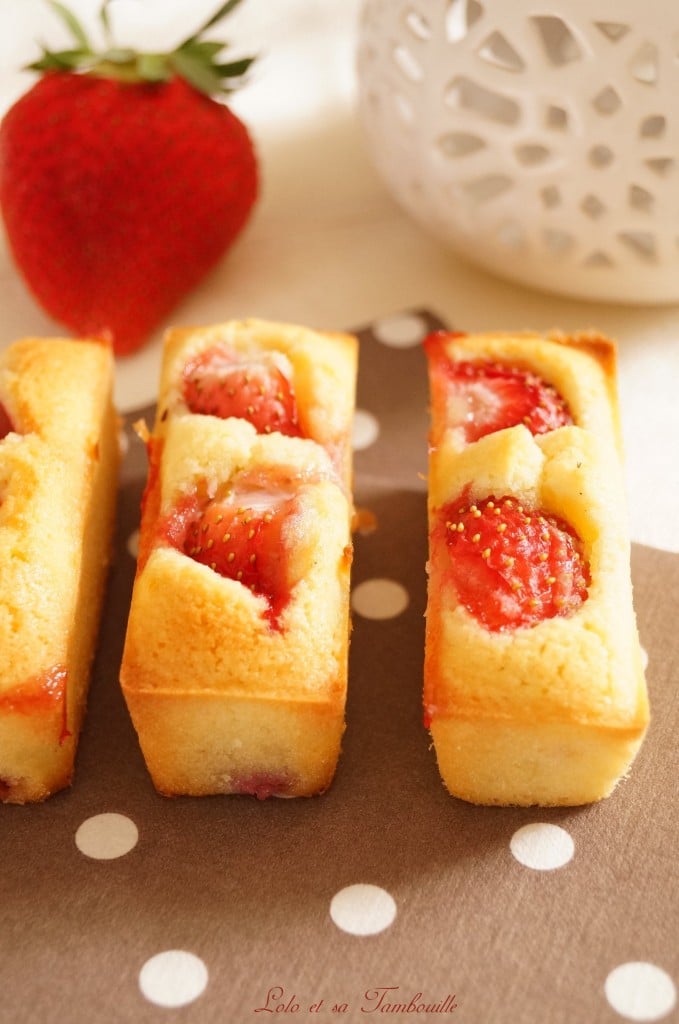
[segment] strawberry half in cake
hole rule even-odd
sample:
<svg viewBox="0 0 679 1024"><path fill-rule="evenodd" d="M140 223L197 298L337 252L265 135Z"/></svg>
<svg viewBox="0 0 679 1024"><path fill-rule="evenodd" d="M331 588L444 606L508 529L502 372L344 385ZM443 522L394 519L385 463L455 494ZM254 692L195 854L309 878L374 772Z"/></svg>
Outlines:
<svg viewBox="0 0 679 1024"><path fill-rule="evenodd" d="M425 350L429 364L433 418L447 428L461 428L466 443L471 443L493 432L523 424L534 436L573 423L573 419L565 401L555 388L531 370L491 359L452 359L446 349L447 343L457 335L439 331L425 339Z"/></svg>
<svg viewBox="0 0 679 1024"><path fill-rule="evenodd" d="M357 358L355 340L345 334L315 331L302 326L279 324L253 318L198 328L173 329L166 335L154 435L162 436L166 422L177 416L196 415L225 420L242 420L252 425L260 435L303 439L320 445L329 455L346 494L352 489L351 438Z"/></svg>
<svg viewBox="0 0 679 1024"><path fill-rule="evenodd" d="M299 517L301 486L295 488L290 480L290 486L275 490L271 487L241 486L230 489L226 496L203 500L194 497L177 506L160 527L159 536L191 559L206 566L220 576L237 582L266 601L265 618L273 628L280 628L280 617L290 598L293 581L287 549L286 530L293 532L295 517Z"/></svg>
<svg viewBox="0 0 679 1024"><path fill-rule="evenodd" d="M268 352L252 355L240 355L221 345L214 345L187 362L183 376L183 398L190 412L215 416L223 419L231 417L243 418L254 425L258 433L280 432L288 436L301 436L296 398L290 379L289 361L279 353Z"/></svg>
<svg viewBox="0 0 679 1024"><path fill-rule="evenodd" d="M491 631L503 631L532 626L549 618L572 615L588 597L589 569L583 557L582 544L575 532L565 521L539 510L527 510L515 499L505 496L499 499L489 498L469 505L459 498L440 509L437 522L432 532L432 545L445 544L448 561L443 576L454 588L459 601L476 620Z"/></svg>

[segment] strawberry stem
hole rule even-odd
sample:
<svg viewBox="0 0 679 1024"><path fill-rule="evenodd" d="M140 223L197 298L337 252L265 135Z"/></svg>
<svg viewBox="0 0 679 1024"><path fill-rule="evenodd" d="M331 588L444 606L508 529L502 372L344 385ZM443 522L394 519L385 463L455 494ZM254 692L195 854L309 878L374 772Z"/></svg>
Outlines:
<svg viewBox="0 0 679 1024"><path fill-rule="evenodd" d="M210 96L231 91L239 85L255 58L248 57L228 62L219 62L218 57L225 50L227 43L202 39L203 34L233 10L243 0L226 0L205 24L169 53L141 52L117 46L113 40L108 10L109 0L104 0L98 14L105 33L106 49L98 53L93 49L88 36L78 18L59 0L48 0L49 4L67 27L77 46L59 51L52 51L43 46L41 58L27 66L27 70L84 73L131 83L168 81L174 74L180 76L199 91Z"/></svg>

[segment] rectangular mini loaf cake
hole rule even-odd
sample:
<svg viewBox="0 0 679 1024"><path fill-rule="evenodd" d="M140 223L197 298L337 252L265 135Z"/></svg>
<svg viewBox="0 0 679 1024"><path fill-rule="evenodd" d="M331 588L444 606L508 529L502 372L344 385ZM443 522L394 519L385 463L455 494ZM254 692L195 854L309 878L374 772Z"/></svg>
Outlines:
<svg viewBox="0 0 679 1024"><path fill-rule="evenodd" d="M119 454L118 425L112 402L113 360L109 348L97 342L54 339L24 339L0 353L0 548L3 564L0 580L0 800L19 804L42 800L71 782L78 739L84 713L112 539Z"/></svg>
<svg viewBox="0 0 679 1024"><path fill-rule="evenodd" d="M155 426L148 442L150 469L143 507L139 556L121 672L122 687L155 788L169 796L232 793L290 796L312 795L326 790L334 775L344 728L349 632L351 432L357 359L356 338L252 320L167 334Z"/></svg>
<svg viewBox="0 0 679 1024"><path fill-rule="evenodd" d="M463 336L441 333L427 339L432 414L429 478L430 546L424 692L425 720L431 732L442 777L451 794L479 804L578 805L606 797L631 765L648 725L648 704L632 598L615 376L615 348L609 341L586 333L575 337L497 334Z"/></svg>

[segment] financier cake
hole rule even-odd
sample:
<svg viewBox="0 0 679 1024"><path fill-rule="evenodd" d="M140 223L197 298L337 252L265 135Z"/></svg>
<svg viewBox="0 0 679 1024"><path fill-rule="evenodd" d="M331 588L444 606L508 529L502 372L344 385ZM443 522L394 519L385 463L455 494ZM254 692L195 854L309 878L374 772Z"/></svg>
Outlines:
<svg viewBox="0 0 679 1024"><path fill-rule="evenodd" d="M166 795L251 794L258 797L315 795L326 789L334 776L344 727L349 633L349 583L351 556L351 435L358 345L352 336L246 319L206 328L170 331L166 339L155 425L147 441L150 465L143 505L139 555L121 671L122 689L155 787Z"/></svg>
<svg viewBox="0 0 679 1024"><path fill-rule="evenodd" d="M632 599L613 343L594 335L487 334L466 336L440 332L426 340L431 396L429 491L430 546L425 661L424 707L442 778L450 793L474 803L508 805L578 805L605 798L630 768L648 725L648 702Z"/></svg>
<svg viewBox="0 0 679 1024"><path fill-rule="evenodd" d="M112 402L113 360L109 347L97 342L56 339L27 339L14 343L0 354L0 546L3 562L0 584L0 800L12 803L39 802L70 783L85 705L112 542L119 452L117 421Z"/></svg>

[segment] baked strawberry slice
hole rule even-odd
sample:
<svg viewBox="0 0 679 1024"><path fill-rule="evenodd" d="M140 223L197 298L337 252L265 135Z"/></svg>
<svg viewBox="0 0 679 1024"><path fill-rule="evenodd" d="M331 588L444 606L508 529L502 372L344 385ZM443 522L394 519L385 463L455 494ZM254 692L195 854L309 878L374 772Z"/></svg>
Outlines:
<svg viewBox="0 0 679 1024"><path fill-rule="evenodd" d="M241 359L218 345L207 350L188 363L184 371L183 397L191 412L216 416L221 418L236 417L248 420L259 433L279 432L289 436L301 436L296 399L290 380L274 360Z"/></svg>
<svg viewBox="0 0 679 1024"><path fill-rule="evenodd" d="M565 401L555 388L531 371L491 361L454 361L447 356L444 345L448 335L436 334L427 339L425 346L429 361L433 399L441 410L440 421L462 428L466 443L473 442L492 432L523 424L534 434L542 434L574 422Z"/></svg>
<svg viewBox="0 0 679 1024"><path fill-rule="evenodd" d="M188 512L178 508L173 527L164 529L165 537L186 555L222 576L236 581L267 600L267 618L275 627L290 596L290 586L283 551L283 526L295 508L295 498L285 494L276 496L263 492L236 500L231 496L223 500L215 499Z"/></svg>
<svg viewBox="0 0 679 1024"><path fill-rule="evenodd" d="M499 499L492 498L470 505L461 499L441 508L433 539L445 544L448 560L445 576L453 584L459 600L471 615L491 631L506 631L531 626L556 616L571 616L586 600L590 577L581 541L571 526L561 519L538 510L526 510L514 498L506 496Z"/></svg>

